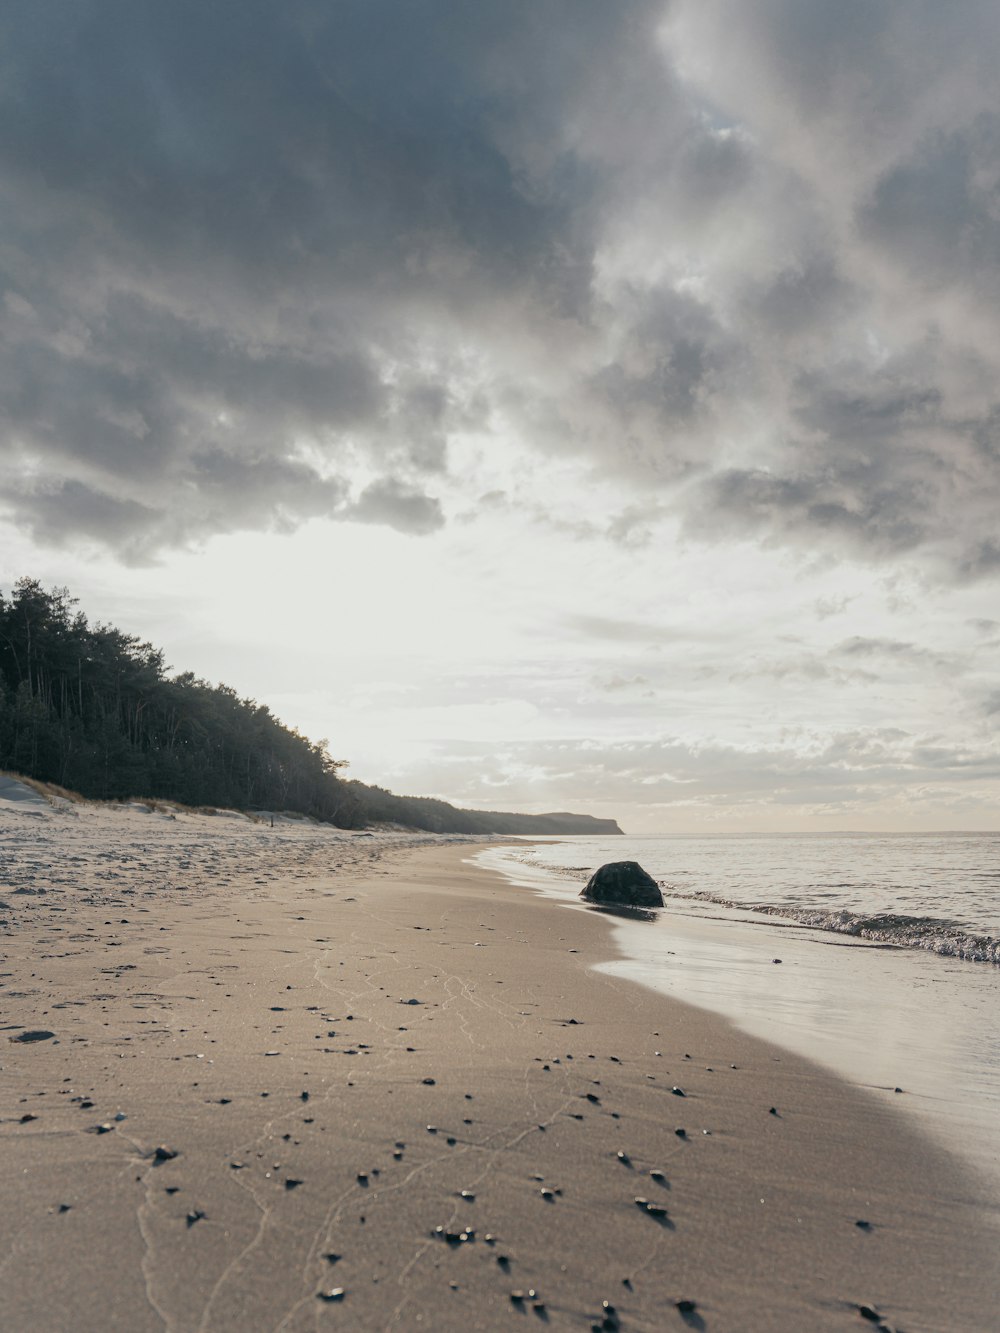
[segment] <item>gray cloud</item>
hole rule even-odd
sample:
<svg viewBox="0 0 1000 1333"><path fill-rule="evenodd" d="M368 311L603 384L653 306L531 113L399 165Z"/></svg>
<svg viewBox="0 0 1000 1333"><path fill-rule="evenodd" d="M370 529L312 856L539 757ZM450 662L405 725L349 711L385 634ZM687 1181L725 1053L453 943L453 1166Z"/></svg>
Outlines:
<svg viewBox="0 0 1000 1333"><path fill-rule="evenodd" d="M575 801L595 810L631 808L635 812L672 806L718 808L737 805L822 807L864 813L866 803L911 790L918 800L928 796L951 799L947 793L1000 778L1000 751L986 744L980 750L931 744L893 727L874 730L843 732L805 750L789 747L743 748L717 743L692 744L673 737L616 743L569 740L492 747L489 754L473 743L450 746L428 770L428 778L470 803L488 807L502 792L506 799L540 810L571 782ZM992 794L984 787L984 809Z"/></svg>
<svg viewBox="0 0 1000 1333"><path fill-rule="evenodd" d="M369 484L347 512L349 517L361 522L384 524L405 533L422 534L431 532L443 525L440 503L435 499L405 486L393 479L386 479Z"/></svg>
<svg viewBox="0 0 1000 1333"><path fill-rule="evenodd" d="M608 521L550 519L563 535L645 549L659 520L676 513L696 540L747 539L864 560L919 560L962 581L995 577L1000 567L994 521L1000 501L1000 228L996 212L1000 133L992 57L1000 31L996 6L772 0L740 8L704 0L550 0L468 5L456 0L371 0L367 3L56 0L44 7L8 6L0 71L3 328L0 332L0 475L6 513L43 541L92 539L132 559L237 528L287 528L316 515L432 533L446 518L437 494L454 496L459 514L486 488L456 460L453 439L475 430L546 459L571 460L581 475L623 490Z"/></svg>

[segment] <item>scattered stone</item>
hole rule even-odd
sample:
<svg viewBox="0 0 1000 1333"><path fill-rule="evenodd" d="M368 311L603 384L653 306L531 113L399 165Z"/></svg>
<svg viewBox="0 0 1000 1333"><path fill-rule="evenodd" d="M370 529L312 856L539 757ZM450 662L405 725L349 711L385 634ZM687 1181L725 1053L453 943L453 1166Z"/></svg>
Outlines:
<svg viewBox="0 0 1000 1333"><path fill-rule="evenodd" d="M11 1036L9 1040L14 1043L27 1044L52 1039L56 1036L53 1031L38 1029L36 1030L27 1030Z"/></svg>
<svg viewBox="0 0 1000 1333"><path fill-rule="evenodd" d="M72 1205L65 1203L61 1203L58 1208L58 1213L63 1214L71 1210Z"/></svg>
<svg viewBox="0 0 1000 1333"><path fill-rule="evenodd" d="M346 1294L345 1288L337 1287L329 1290L317 1293L318 1299L328 1303L339 1302L343 1300Z"/></svg>
<svg viewBox="0 0 1000 1333"><path fill-rule="evenodd" d="M769 1108L769 1114L774 1116L778 1116L778 1111L776 1107L773 1106Z"/></svg>
<svg viewBox="0 0 1000 1333"><path fill-rule="evenodd" d="M201 1210L195 1209L187 1213L186 1218L187 1227L190 1228L199 1221L205 1218L206 1214Z"/></svg>
<svg viewBox="0 0 1000 1333"><path fill-rule="evenodd" d="M342 1257L339 1253L330 1252L323 1256L331 1265L339 1262Z"/></svg>
<svg viewBox="0 0 1000 1333"><path fill-rule="evenodd" d="M872 1229L872 1225L870 1221L862 1219L860 1219L855 1222L856 1227L863 1230L868 1231Z"/></svg>
<svg viewBox="0 0 1000 1333"><path fill-rule="evenodd" d="M628 1154L622 1150L617 1151L617 1159L624 1165L628 1167L632 1166L631 1160Z"/></svg>
<svg viewBox="0 0 1000 1333"><path fill-rule="evenodd" d="M300 1094L300 1100L303 1102L307 1102L310 1097L310 1093L304 1089Z"/></svg>
<svg viewBox="0 0 1000 1333"><path fill-rule="evenodd" d="M421 1081L425 1085L431 1086L435 1085L436 1081L433 1077L426 1077Z"/></svg>
<svg viewBox="0 0 1000 1333"><path fill-rule="evenodd" d="M680 1313L685 1314L694 1313L697 1308L696 1302L686 1298L681 1298L674 1303Z"/></svg>
<svg viewBox="0 0 1000 1333"><path fill-rule="evenodd" d="M177 1150L161 1144L154 1149L153 1156L154 1163L160 1163L173 1160L179 1155Z"/></svg>
<svg viewBox="0 0 1000 1333"><path fill-rule="evenodd" d="M368 1174L364 1172L358 1172L356 1178L358 1183L367 1187L369 1180Z"/></svg>
<svg viewBox="0 0 1000 1333"><path fill-rule="evenodd" d="M25 1124L37 1120L38 1116L31 1113L26 1113L20 1117L20 1123Z"/></svg>
<svg viewBox="0 0 1000 1333"><path fill-rule="evenodd" d="M685 1092L678 1086L673 1086L671 1090L674 1095L682 1097L686 1096Z"/></svg>
<svg viewBox="0 0 1000 1333"><path fill-rule="evenodd" d="M284 1182L286 1190L291 1190L301 1185L303 1181L297 1178L286 1178L285 1182Z"/></svg>
<svg viewBox="0 0 1000 1333"><path fill-rule="evenodd" d="M91 1127L88 1132L90 1132L101 1135L111 1132L114 1129L114 1125L108 1122L106 1122Z"/></svg>
<svg viewBox="0 0 1000 1333"><path fill-rule="evenodd" d="M782 959L778 958L773 958L772 963L776 964L780 964L782 963Z"/></svg>
<svg viewBox="0 0 1000 1333"><path fill-rule="evenodd" d="M674 1130L676 1136L683 1139L687 1137L687 1131L683 1128L679 1127Z"/></svg>
<svg viewBox="0 0 1000 1333"><path fill-rule="evenodd" d="M649 1173L650 1178L661 1184L666 1184L666 1177L663 1171L656 1169L651 1169Z"/></svg>
<svg viewBox="0 0 1000 1333"><path fill-rule="evenodd" d="M648 907L662 907L664 903L662 894L656 882L636 861L622 861L605 864L595 871L580 895L585 900L596 903Z"/></svg>
<svg viewBox="0 0 1000 1333"><path fill-rule="evenodd" d="M476 1196L474 1192L463 1189L460 1193L461 1198L468 1201L475 1201Z"/></svg>
<svg viewBox="0 0 1000 1333"><path fill-rule="evenodd" d="M871 1322L879 1323L882 1321L882 1317L875 1307L865 1304L859 1304L857 1308L859 1315L864 1319Z"/></svg>

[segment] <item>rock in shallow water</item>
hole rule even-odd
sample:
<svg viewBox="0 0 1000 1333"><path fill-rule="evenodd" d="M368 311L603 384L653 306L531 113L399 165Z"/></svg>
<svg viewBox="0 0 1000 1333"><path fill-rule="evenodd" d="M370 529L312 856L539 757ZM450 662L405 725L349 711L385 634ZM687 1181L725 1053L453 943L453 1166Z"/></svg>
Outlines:
<svg viewBox="0 0 1000 1333"><path fill-rule="evenodd" d="M662 907L664 903L661 891L655 880L635 861L620 861L606 864L594 872L580 896L588 901L596 903L645 907Z"/></svg>

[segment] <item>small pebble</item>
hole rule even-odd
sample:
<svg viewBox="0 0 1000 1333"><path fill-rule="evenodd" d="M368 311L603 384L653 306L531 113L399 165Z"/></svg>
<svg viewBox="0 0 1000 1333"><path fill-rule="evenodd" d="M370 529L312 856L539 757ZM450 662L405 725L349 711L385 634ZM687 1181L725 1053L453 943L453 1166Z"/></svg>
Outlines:
<svg viewBox="0 0 1000 1333"><path fill-rule="evenodd" d="M689 1299L683 1298L675 1301L675 1306L682 1314L693 1313L697 1308L696 1302Z"/></svg>
<svg viewBox="0 0 1000 1333"><path fill-rule="evenodd" d="M346 1293L344 1288L337 1287L326 1291L322 1291L317 1294L319 1299L328 1302L339 1302L343 1300Z"/></svg>
<svg viewBox="0 0 1000 1333"><path fill-rule="evenodd" d="M193 1210L187 1213L186 1218L187 1227L189 1228L199 1221L205 1218L206 1214L200 1210Z"/></svg>
<svg viewBox="0 0 1000 1333"><path fill-rule="evenodd" d="M678 1086L674 1086L671 1090L674 1095L682 1097L686 1096L683 1090Z"/></svg>
<svg viewBox="0 0 1000 1333"><path fill-rule="evenodd" d="M875 1307L865 1304L861 1304L857 1306L858 1312L862 1318L871 1322L881 1323L882 1317Z"/></svg>

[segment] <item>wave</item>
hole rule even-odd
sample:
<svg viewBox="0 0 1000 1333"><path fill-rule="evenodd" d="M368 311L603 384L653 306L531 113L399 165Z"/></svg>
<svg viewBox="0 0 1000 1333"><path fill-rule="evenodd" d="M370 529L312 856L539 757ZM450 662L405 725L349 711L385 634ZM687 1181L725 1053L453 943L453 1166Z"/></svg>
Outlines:
<svg viewBox="0 0 1000 1333"><path fill-rule="evenodd" d="M661 886L670 897L711 904L791 920L810 928L845 934L896 947L917 948L967 961L1000 964L1000 938L972 932L959 923L937 918L889 913L861 913L846 909L827 910L808 907L741 902L702 892L677 892L665 884Z"/></svg>
<svg viewBox="0 0 1000 1333"><path fill-rule="evenodd" d="M657 879L669 907L672 899L714 905L736 911L751 912L792 921L809 928L844 934L892 947L920 949L970 962L984 962L1000 966L1000 938L977 932L957 921L931 917L884 912L866 913L848 908L829 909L820 907L740 901L707 892L682 889L669 881ZM513 858L563 877L585 882L594 867L572 866L553 866L528 852L523 852ZM853 881L825 883L814 887L826 890L857 889Z"/></svg>

